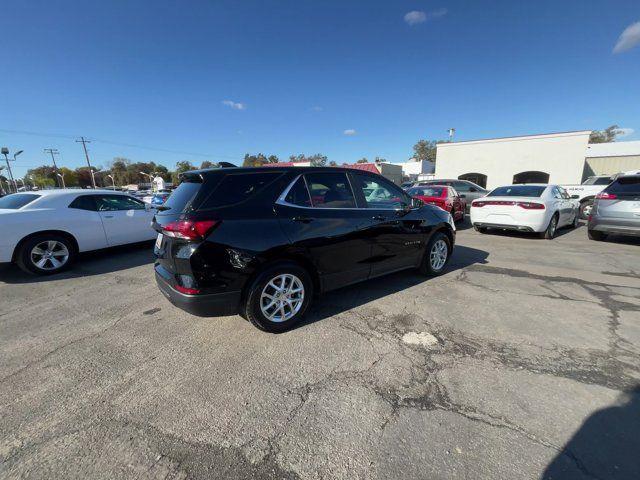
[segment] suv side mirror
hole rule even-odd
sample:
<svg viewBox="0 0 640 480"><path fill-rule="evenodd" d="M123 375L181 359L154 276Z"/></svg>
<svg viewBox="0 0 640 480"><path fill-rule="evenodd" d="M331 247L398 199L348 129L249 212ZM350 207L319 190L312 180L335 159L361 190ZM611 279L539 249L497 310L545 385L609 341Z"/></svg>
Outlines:
<svg viewBox="0 0 640 480"><path fill-rule="evenodd" d="M466 195L464 194L459 194L459 198L466 198Z"/></svg>
<svg viewBox="0 0 640 480"><path fill-rule="evenodd" d="M411 203L411 207L415 208L419 208L423 206L424 206L425 202L423 200L416 198L412 198Z"/></svg>
<svg viewBox="0 0 640 480"><path fill-rule="evenodd" d="M579 199L579 195L575 194L573 196L572 194L570 198L573 199Z"/></svg>

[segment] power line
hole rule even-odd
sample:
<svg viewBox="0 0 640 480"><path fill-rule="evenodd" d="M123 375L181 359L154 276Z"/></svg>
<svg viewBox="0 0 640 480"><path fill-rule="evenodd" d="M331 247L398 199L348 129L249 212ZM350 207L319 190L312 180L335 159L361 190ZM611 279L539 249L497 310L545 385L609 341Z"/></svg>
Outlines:
<svg viewBox="0 0 640 480"><path fill-rule="evenodd" d="M224 158L238 160L238 156L220 155L169 149L117 142L101 139L93 138L91 140L99 143L140 149L180 155L195 156L210 158ZM6 129L0 129L0 132L14 134L55 138L74 139L77 137L61 134L54 134L38 132Z"/></svg>

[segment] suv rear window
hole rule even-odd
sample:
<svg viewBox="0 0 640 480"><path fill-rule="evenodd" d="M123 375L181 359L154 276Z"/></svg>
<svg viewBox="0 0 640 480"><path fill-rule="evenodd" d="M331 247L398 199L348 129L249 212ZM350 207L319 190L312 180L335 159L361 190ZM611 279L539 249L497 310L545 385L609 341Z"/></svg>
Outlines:
<svg viewBox="0 0 640 480"><path fill-rule="evenodd" d="M640 177L635 176L633 177L621 177L616 180L607 187L604 191L608 193L615 194L621 196L640 196Z"/></svg>
<svg viewBox="0 0 640 480"><path fill-rule="evenodd" d="M229 174L224 177L217 187L202 204L198 209L208 209L237 204L245 201L259 192L266 186L282 175L282 172L273 172L261 173L247 173Z"/></svg>
<svg viewBox="0 0 640 480"><path fill-rule="evenodd" d="M171 214L178 214L184 212L199 190L202 184L199 182L183 181L171 194L165 203L157 210L162 211L170 211Z"/></svg>
<svg viewBox="0 0 640 480"><path fill-rule="evenodd" d="M18 193L14 194L11 194L4 197L0 198L0 209L19 209L23 207L36 200L41 195L33 194Z"/></svg>

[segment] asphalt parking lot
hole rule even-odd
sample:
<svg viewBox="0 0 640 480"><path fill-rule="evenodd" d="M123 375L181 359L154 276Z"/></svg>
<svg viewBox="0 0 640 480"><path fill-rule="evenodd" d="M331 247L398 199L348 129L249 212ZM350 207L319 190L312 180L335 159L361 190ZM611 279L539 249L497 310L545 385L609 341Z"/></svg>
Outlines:
<svg viewBox="0 0 640 480"><path fill-rule="evenodd" d="M0 271L0 436L1 478L386 478L401 479L640 478L640 240L621 239L601 243L587 240L584 226L549 241L513 234L482 235L468 228L459 231L457 249L446 275L430 280L408 271L327 294L316 301L304 326L279 336L261 332L239 317L196 318L172 307L156 289L151 271L152 253L149 245L87 255L69 272L50 278L29 277L11 268Z"/></svg>

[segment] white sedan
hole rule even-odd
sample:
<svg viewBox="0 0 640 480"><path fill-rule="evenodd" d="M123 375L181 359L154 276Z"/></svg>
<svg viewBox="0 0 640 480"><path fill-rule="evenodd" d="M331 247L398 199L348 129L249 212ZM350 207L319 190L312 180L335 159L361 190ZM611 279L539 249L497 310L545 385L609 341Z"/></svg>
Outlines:
<svg viewBox="0 0 640 480"><path fill-rule="evenodd" d="M564 189L558 185L536 184L523 184L499 187L493 190L484 197L471 202L470 215L471 222L475 230L484 233L489 229L498 229L540 233L543 238L553 239L558 228L565 226L577 227L579 220L579 203L570 197Z"/></svg>
<svg viewBox="0 0 640 480"><path fill-rule="evenodd" d="M0 263L14 262L26 272L36 274L51 274L61 271L71 263L77 253L125 244L152 240L156 234L150 225L154 212L152 207L125 193L99 190L49 190L34 192L17 193L0 198Z"/></svg>

